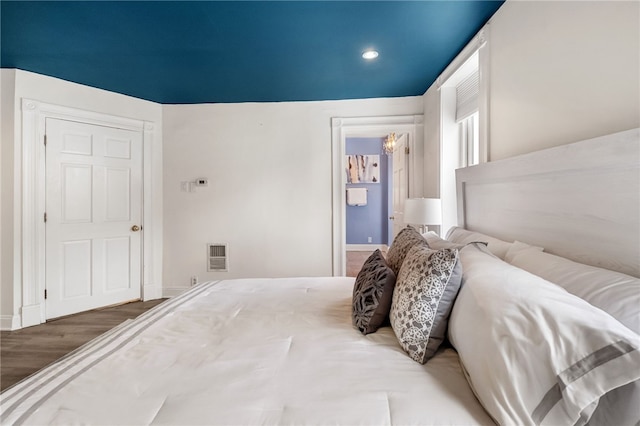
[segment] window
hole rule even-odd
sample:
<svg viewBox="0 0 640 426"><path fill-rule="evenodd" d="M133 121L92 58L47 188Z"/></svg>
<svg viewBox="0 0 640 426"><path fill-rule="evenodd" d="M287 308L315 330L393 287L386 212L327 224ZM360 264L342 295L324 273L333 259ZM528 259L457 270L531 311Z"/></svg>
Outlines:
<svg viewBox="0 0 640 426"><path fill-rule="evenodd" d="M477 68L456 85L456 122L458 126L458 133L460 144L459 148L461 156L459 163L461 167L471 166L479 163L479 133L478 116L479 74Z"/></svg>
<svg viewBox="0 0 640 426"><path fill-rule="evenodd" d="M470 116L462 120L458 121L458 131L460 147L460 152L461 156L460 161L460 166L465 167L479 164L479 114L477 111Z"/></svg>
<svg viewBox="0 0 640 426"><path fill-rule="evenodd" d="M481 160L480 156L479 125L480 121L479 112L479 56L476 52L453 72L451 76L445 81L440 90L441 110L440 134L441 140L440 175L440 196L443 208L443 219L442 228L444 232L457 223L457 207L455 169L478 164Z"/></svg>

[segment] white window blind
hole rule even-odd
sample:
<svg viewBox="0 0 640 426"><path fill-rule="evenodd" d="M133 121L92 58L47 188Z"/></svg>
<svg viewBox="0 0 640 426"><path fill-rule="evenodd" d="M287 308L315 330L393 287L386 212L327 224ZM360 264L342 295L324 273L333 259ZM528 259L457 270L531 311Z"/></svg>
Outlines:
<svg viewBox="0 0 640 426"><path fill-rule="evenodd" d="M463 120L478 111L479 78L479 71L475 71L467 77L456 86L456 122Z"/></svg>

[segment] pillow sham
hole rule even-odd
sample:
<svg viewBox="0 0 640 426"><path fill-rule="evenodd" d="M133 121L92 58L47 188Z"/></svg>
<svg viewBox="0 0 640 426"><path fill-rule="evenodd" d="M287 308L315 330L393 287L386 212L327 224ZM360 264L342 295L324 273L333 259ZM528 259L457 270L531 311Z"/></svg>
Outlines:
<svg viewBox="0 0 640 426"><path fill-rule="evenodd" d="M426 239L428 247L435 250L444 249L460 249L464 248L467 244L473 244L478 245L481 250L492 256L496 256L487 249L487 243L483 242L473 242L461 244L451 242L440 237L432 231L430 231L421 235Z"/></svg>
<svg viewBox="0 0 640 426"><path fill-rule="evenodd" d="M471 244L460 251L460 258L464 266L464 285L460 291L451 315L449 327L449 339L457 350L471 386L488 413L500 424L584 424L592 414L602 396L614 389L640 379L640 337L606 313L554 284L488 255Z"/></svg>
<svg viewBox="0 0 640 426"><path fill-rule="evenodd" d="M408 252L414 245L419 244L426 246L426 242L420 233L416 229L411 226L407 226L397 234L393 241L391 246L387 252L387 256L386 259L389 266L398 277L399 270Z"/></svg>
<svg viewBox="0 0 640 426"><path fill-rule="evenodd" d="M516 240L512 244L505 255L504 260L510 264L515 256L523 251L533 251L542 252L544 248L540 247L534 246L524 243L520 241Z"/></svg>
<svg viewBox="0 0 640 426"><path fill-rule="evenodd" d="M593 305L605 311L636 333L640 334L640 279L620 273L579 263L557 256L532 249L519 251L510 257L510 263L518 267L556 284Z"/></svg>
<svg viewBox="0 0 640 426"><path fill-rule="evenodd" d="M608 313L630 329L640 334L640 279L617 272L582 264L529 247L523 247L507 254L507 258L511 264L543 278L558 285L573 294ZM640 380L610 391L602 397L589 423L596 425L613 425L638 424L640 420L640 409L638 405L640 398Z"/></svg>
<svg viewBox="0 0 640 426"><path fill-rule="evenodd" d="M432 250L425 245L418 244L409 250L396 281L390 315L391 324L400 344L413 360L423 364L433 357L446 336L448 319L461 283L462 272L457 249Z"/></svg>
<svg viewBox="0 0 640 426"><path fill-rule="evenodd" d="M466 244L454 243L442 238L432 231L428 231L428 232L421 234L426 241L428 246L432 249L436 250L441 249L447 248L452 249L459 249L463 248Z"/></svg>
<svg viewBox="0 0 640 426"><path fill-rule="evenodd" d="M600 398L598 405L592 416L587 424L595 426L607 425L626 426L637 426L640 422L640 410L638 403L640 400L640 380L633 382L613 390Z"/></svg>
<svg viewBox="0 0 640 426"><path fill-rule="evenodd" d="M365 335L376 331L384 322L388 317L391 305L396 276L388 266L380 250L376 250L365 262L362 268L358 274L354 285L352 303L352 322L355 327Z"/></svg>
<svg viewBox="0 0 640 426"><path fill-rule="evenodd" d="M452 242L462 244L466 244L474 242L481 242L486 243L489 250L490 251L501 259L505 258L507 252L512 244L508 242L477 232L471 231L455 226L450 229L446 235L446 239Z"/></svg>

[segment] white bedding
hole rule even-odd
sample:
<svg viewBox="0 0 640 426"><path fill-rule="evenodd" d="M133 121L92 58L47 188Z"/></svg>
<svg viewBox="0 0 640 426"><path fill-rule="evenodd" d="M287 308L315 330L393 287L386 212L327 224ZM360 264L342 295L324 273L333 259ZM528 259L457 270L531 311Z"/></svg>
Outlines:
<svg viewBox="0 0 640 426"><path fill-rule="evenodd" d="M459 252L464 268L464 284L457 298L449 323L449 339L457 350L468 374L471 385L486 409L498 423L507 425L581 425L586 423L600 402L601 397L611 391L632 382L640 380L640 337L610 315L554 284L500 260L488 252L483 245L468 245ZM637 410L619 421L602 423L609 425L639 425Z"/></svg>
<svg viewBox="0 0 640 426"><path fill-rule="evenodd" d="M231 280L201 284L187 293L166 302L135 320L123 325L2 394L0 423L5 424L233 424L408 424L431 425L493 423L473 394L461 370L456 352L451 349L442 350L424 366L414 362L401 349L390 327L383 327L378 332L364 336L351 326L351 302L353 278L288 278Z"/></svg>

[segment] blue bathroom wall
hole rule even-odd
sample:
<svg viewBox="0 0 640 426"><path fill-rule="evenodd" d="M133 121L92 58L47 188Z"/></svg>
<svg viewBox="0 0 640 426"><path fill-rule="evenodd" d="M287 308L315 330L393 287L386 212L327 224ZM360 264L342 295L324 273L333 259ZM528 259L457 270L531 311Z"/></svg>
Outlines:
<svg viewBox="0 0 640 426"><path fill-rule="evenodd" d="M380 183L368 183L346 184L347 188L352 187L364 187L368 189L367 206L346 206L346 244L389 244L389 228L388 224L391 183L392 174L388 172L391 158L383 152L382 145L384 138L346 138L346 155L380 155Z"/></svg>

